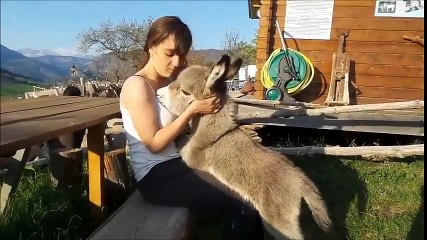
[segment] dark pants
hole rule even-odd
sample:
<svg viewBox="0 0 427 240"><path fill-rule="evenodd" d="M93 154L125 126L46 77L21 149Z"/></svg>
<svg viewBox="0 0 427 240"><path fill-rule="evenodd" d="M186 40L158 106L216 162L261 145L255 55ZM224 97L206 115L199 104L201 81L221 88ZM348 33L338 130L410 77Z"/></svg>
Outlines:
<svg viewBox="0 0 427 240"><path fill-rule="evenodd" d="M180 157L159 164L152 168L146 176L138 182L137 186L144 199L152 204L168 206L183 207L202 212L206 212L219 213L217 212L231 213L233 217L231 222L225 230L224 239L263 239L263 234L261 218L256 210L248 203L243 201L236 193L220 182L209 173L192 169L187 166Z"/></svg>

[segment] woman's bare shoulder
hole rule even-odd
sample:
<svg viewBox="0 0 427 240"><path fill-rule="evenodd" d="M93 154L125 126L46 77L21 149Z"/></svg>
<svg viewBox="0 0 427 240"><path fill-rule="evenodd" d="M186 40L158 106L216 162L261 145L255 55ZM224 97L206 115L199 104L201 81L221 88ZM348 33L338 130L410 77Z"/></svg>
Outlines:
<svg viewBox="0 0 427 240"><path fill-rule="evenodd" d="M137 76L130 76L124 83L122 88L121 95L120 97L124 104L126 105L138 103L143 102L151 102L149 101L152 97L151 89L147 82L142 78Z"/></svg>
<svg viewBox="0 0 427 240"><path fill-rule="evenodd" d="M146 83L142 77L133 75L129 77L124 81L123 88L131 88L139 86L143 87L147 84Z"/></svg>
<svg viewBox="0 0 427 240"><path fill-rule="evenodd" d="M122 88L122 92L124 91L126 95L134 95L130 93L136 92L139 93L146 93L146 92L149 87L148 83L142 77L136 76L130 76L124 83Z"/></svg>

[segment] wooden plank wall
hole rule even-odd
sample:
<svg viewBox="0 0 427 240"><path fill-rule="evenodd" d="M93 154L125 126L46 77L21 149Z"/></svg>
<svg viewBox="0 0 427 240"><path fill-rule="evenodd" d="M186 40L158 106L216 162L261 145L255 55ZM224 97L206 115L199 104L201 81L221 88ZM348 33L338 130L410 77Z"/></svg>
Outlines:
<svg viewBox="0 0 427 240"><path fill-rule="evenodd" d="M424 18L402 18L374 17L375 0L335 0L331 36L331 40L286 39L288 47L298 50L309 58L317 69L315 77L309 87L304 90L296 96L296 100L317 103L323 103L328 93L332 63L332 54L338 50L338 38L337 33L339 29L348 29L350 33L346 40L346 48L350 55L352 60L351 80L358 86L358 92L350 85L351 99L351 104L359 104L401 101L417 99L424 99L424 47L418 44L403 39L403 35L413 35L424 36ZM277 18L283 30L286 10L286 0L261 0L261 17L259 21L259 37L257 45L257 68L260 70L272 51L281 47L280 38L275 28L274 24ZM260 83L259 70L256 77L258 81L256 85L256 98L263 98L264 94Z"/></svg>

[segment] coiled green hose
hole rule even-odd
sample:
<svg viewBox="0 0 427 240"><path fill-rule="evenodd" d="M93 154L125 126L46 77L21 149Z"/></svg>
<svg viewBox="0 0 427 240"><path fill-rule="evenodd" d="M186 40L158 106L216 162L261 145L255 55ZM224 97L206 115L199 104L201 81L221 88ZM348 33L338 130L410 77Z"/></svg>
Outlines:
<svg viewBox="0 0 427 240"><path fill-rule="evenodd" d="M313 79L314 75L314 68L312 62L303 54L293 49L287 48L287 50L279 49L274 50L267 60L263 66L261 70L261 83L265 88L269 89L273 86L276 81L278 75L279 69L279 64L280 60L288 54L293 59L294 67L299 78L290 81L286 86L289 95L295 95L300 92L308 86Z"/></svg>

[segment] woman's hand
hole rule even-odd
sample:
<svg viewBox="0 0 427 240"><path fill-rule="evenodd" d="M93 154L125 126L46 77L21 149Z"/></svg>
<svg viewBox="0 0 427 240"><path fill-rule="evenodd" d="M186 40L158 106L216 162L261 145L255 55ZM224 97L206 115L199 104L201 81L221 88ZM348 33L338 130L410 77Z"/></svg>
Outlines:
<svg viewBox="0 0 427 240"><path fill-rule="evenodd" d="M200 100L196 100L192 102L190 106L195 114L202 114L202 115L206 114L210 114L218 112L221 108L222 106L218 97L211 97L211 98Z"/></svg>

